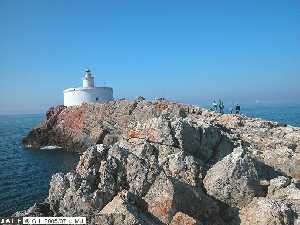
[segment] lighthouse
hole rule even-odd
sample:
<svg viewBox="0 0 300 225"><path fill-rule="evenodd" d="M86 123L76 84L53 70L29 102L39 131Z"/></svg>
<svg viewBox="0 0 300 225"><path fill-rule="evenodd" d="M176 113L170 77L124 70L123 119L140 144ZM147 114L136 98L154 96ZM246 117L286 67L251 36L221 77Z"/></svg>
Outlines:
<svg viewBox="0 0 300 225"><path fill-rule="evenodd" d="M64 105L67 106L74 106L79 105L85 102L86 103L101 103L113 100L113 89L110 87L95 87L94 82L94 78L92 75L91 70L87 69L82 79L82 87L74 88L69 88L64 90Z"/></svg>
<svg viewBox="0 0 300 225"><path fill-rule="evenodd" d="M92 75L90 70L88 68L85 72L85 76L83 78L83 88L94 88L94 77Z"/></svg>

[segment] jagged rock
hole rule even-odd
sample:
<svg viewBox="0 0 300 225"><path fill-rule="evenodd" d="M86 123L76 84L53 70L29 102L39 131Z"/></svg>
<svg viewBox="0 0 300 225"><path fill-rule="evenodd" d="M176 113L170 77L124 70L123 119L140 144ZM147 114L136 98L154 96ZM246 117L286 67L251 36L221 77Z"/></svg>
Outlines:
<svg viewBox="0 0 300 225"><path fill-rule="evenodd" d="M163 223L169 223L171 218L173 217L176 209L175 208L173 204L172 205L173 201L174 189L171 182L167 178L165 174L161 173L156 179L154 183L144 198L145 201L148 205L148 212L152 214L156 217Z"/></svg>
<svg viewBox="0 0 300 225"><path fill-rule="evenodd" d="M289 148L275 148L277 149L267 150L264 154L264 162L268 165L272 166L275 169L280 171L289 176L291 176L297 179L300 179L300 154Z"/></svg>
<svg viewBox="0 0 300 225"><path fill-rule="evenodd" d="M119 161L112 156L108 156L107 147L103 145L97 145L88 149L81 157L76 169L76 173L69 173L64 176L61 174L56 175L52 180L50 184L49 198L52 209L63 215L78 215L83 213L88 216L92 211L102 209L117 193L121 185L118 179L119 172L124 173L119 167ZM60 194L56 194L58 190Z"/></svg>
<svg viewBox="0 0 300 225"><path fill-rule="evenodd" d="M118 136L114 134L109 134L105 135L105 136L103 140L103 144L108 145L112 145L118 141Z"/></svg>
<svg viewBox="0 0 300 225"><path fill-rule="evenodd" d="M213 157L215 162L230 153L235 145L235 138L253 149L253 156L264 161L270 166L277 165L278 169L290 176L297 178L299 174L299 166L300 138L300 129L288 126L283 127L277 123L256 119L248 118L241 115L223 115L205 110L198 107L164 101L138 101L119 100L101 104L83 104L77 107L64 107L60 106L50 109L44 122L39 126L31 131L22 143L28 147L38 148L48 145L62 146L65 150L76 151L85 151L87 147L104 142L110 144L123 138L134 137L145 139L161 145L165 144L174 147L180 147L178 142L182 143L181 147L203 161L209 160ZM280 148L284 151L295 151L288 154L280 154ZM183 110L186 114L183 119L180 114ZM280 165L282 161L288 162ZM268 157L271 153L275 156Z"/></svg>
<svg viewBox="0 0 300 225"><path fill-rule="evenodd" d="M197 157L200 153L201 155L200 149L202 133L202 129L197 126L193 126L192 122L188 119L179 119L172 122L172 126L174 135L178 143L177 145L179 145L183 150L188 152L192 154ZM210 154L209 156L205 155L205 152L203 152L205 159L210 157ZM211 151L213 151L212 148Z"/></svg>
<svg viewBox="0 0 300 225"><path fill-rule="evenodd" d="M113 197L115 193L113 192L108 192L112 190L110 190L105 192L101 189L97 188L94 184L95 183L85 179L83 179L79 174L69 173L65 176L69 181L69 185L70 184L69 188L65 192L63 197L59 203L59 208L58 210L60 214L70 216L81 215L85 215L87 216L94 212L93 211L102 209Z"/></svg>
<svg viewBox="0 0 300 225"><path fill-rule="evenodd" d="M151 218L145 214L132 203L128 197L128 192L121 192L98 213L96 214L94 220L93 218L92 224L107 225L160 225L160 223Z"/></svg>
<svg viewBox="0 0 300 225"><path fill-rule="evenodd" d="M288 177L280 176L276 178L275 178L270 181L270 184L268 190L268 195L274 195L275 193L276 192L281 189L287 187L290 183L291 182L289 178Z"/></svg>
<svg viewBox="0 0 300 225"><path fill-rule="evenodd" d="M60 201L62 200L66 192L70 185L68 180L65 176L65 175L61 173L58 173L53 175L50 182L50 186L48 199L50 204L50 208L54 211L58 211Z"/></svg>
<svg viewBox="0 0 300 225"><path fill-rule="evenodd" d="M157 161L159 156L159 152L157 148L153 145L149 144L148 142L144 142L142 145L142 147L138 154L135 154L138 156L147 160L152 161Z"/></svg>
<svg viewBox="0 0 300 225"><path fill-rule="evenodd" d="M186 183L192 186L198 186L202 184L202 180L204 177L204 164L202 161L197 159L191 155L188 154L183 151L179 152L168 156L163 163L163 167L166 173L169 177L173 177L177 179L182 182Z"/></svg>
<svg viewBox="0 0 300 225"><path fill-rule="evenodd" d="M46 115L46 119L49 120L53 118L59 114L60 112L66 108L66 106L60 105L59 105L55 107L51 107L47 110Z"/></svg>
<svg viewBox="0 0 300 225"><path fill-rule="evenodd" d="M275 178L270 181L270 185L268 191L268 197L281 201L283 201L290 205L294 212L295 213L295 217L298 219L298 222L294 224L296 224L300 223L300 219L299 216L296 216L297 215L300 215L300 191L299 189L300 185L299 181L285 177L281 176L276 178Z"/></svg>
<svg viewBox="0 0 300 225"><path fill-rule="evenodd" d="M176 212L182 212L188 215L193 215L194 218L209 221L214 214L215 224L223 224L222 220L218 217L219 209L216 203L212 199L205 195L201 188L196 188L180 182L168 178L164 172L161 172L159 176L157 176L155 181L143 199L144 199L147 204L147 208L148 212L155 216L163 223L169 224Z"/></svg>
<svg viewBox="0 0 300 225"><path fill-rule="evenodd" d="M87 180L91 183L95 182L100 165L101 161L106 155L106 153L107 149L102 145L98 145L90 148L86 151L83 154L80 158L80 160L77 166L76 171L81 177L82 179L86 179Z"/></svg>
<svg viewBox="0 0 300 225"><path fill-rule="evenodd" d="M12 216L13 217L49 217L54 215L52 211L48 202L44 202L40 203L35 203L33 206L26 210L19 212L14 213Z"/></svg>
<svg viewBox="0 0 300 225"><path fill-rule="evenodd" d="M31 131L22 141L25 146L35 148L51 145L61 146L65 150L83 153L74 172L54 175L50 183L49 197L41 205L37 205L26 213L30 215L78 216L87 216L91 224L157 224L161 225L172 224L206 224L210 225L239 224L287 224L292 222L289 212L293 211L295 219L300 216L299 184L297 180L300 176L300 129L264 120L249 118L242 115L223 115L193 106L161 100L153 102L140 98L134 101L119 100L101 104L84 104L74 107L59 106L48 110L45 121ZM266 195L266 198L253 198Z"/></svg>
<svg viewBox="0 0 300 225"><path fill-rule="evenodd" d="M239 127L243 127L244 125L243 118L239 115L223 114L219 119L219 121L220 123L225 125L227 128L232 129L238 129Z"/></svg>
<svg viewBox="0 0 300 225"><path fill-rule="evenodd" d="M268 196L269 196L273 198L284 200L288 200L292 202L297 202L299 205L300 203L300 191L299 189L300 185L299 181L293 179L292 182L289 178L283 177L279 177L270 181L270 185L268 191Z"/></svg>
<svg viewBox="0 0 300 225"><path fill-rule="evenodd" d="M162 144L172 146L174 145L174 141L172 136L171 134L171 130L169 122L164 116L159 116L161 117L156 117L152 118L144 123L137 123L137 124L134 130L130 130L128 133L128 138L135 138L142 139L146 140L150 142Z"/></svg>
<svg viewBox="0 0 300 225"><path fill-rule="evenodd" d="M60 202L59 211L62 215L69 216L75 216L77 215L88 216L91 211L93 210L92 201L92 194L86 193L87 190L90 190L90 187L84 187L84 183L78 190L75 190L71 188L67 189L63 198Z"/></svg>
<svg viewBox="0 0 300 225"><path fill-rule="evenodd" d="M65 176L59 176L61 184L54 179L51 184L53 187L51 189L59 188L64 184L65 189L58 198L55 194L50 193L51 197L55 199L56 211L58 210L62 215L75 215L79 213L83 213L88 214L97 209L102 209L107 203L111 201L118 192L127 188L133 193L138 196L143 196L153 183L158 172L158 163L157 154L153 155L149 152L145 152L141 154L144 158L140 158L117 145L112 146L109 150L105 145L96 145L96 146L89 148L81 157L76 169L76 174L68 174Z"/></svg>
<svg viewBox="0 0 300 225"><path fill-rule="evenodd" d="M176 139L179 143L180 147L185 151L204 161L205 162L214 157L218 160L230 153L234 147L233 141L230 140L224 132L217 127L213 126L213 125L201 122L197 123L188 119L180 119L172 123Z"/></svg>
<svg viewBox="0 0 300 225"><path fill-rule="evenodd" d="M128 185L129 183L129 191L133 193L138 196L143 196L147 192L150 187L150 186L154 181L159 171L157 159L153 158L153 161L147 161L141 158L140 158L133 154L129 154L127 160L127 174L126 174Z"/></svg>
<svg viewBox="0 0 300 225"><path fill-rule="evenodd" d="M179 111L178 115L180 116L178 117L185 118L186 118L188 114L188 113L184 108L180 108Z"/></svg>
<svg viewBox="0 0 300 225"><path fill-rule="evenodd" d="M103 206L111 200L118 192L121 188L121 187L126 185L125 182L125 177L126 173L123 168L122 164L115 158L109 155L106 160L101 161L101 165L99 169L98 184L98 190L101 194L102 196Z"/></svg>
<svg viewBox="0 0 300 225"><path fill-rule="evenodd" d="M241 225L288 225L293 224L294 219L293 216L293 212L289 206L289 205L283 202L274 200L269 198L254 198L254 200L247 206L241 210L240 215Z"/></svg>
<svg viewBox="0 0 300 225"><path fill-rule="evenodd" d="M204 180L204 185L206 189L208 194L232 207L236 207L241 208L251 202L253 198L260 195L262 191L259 185L259 181L257 173L254 162L247 154L243 149L237 148L231 154L227 156L222 160L217 163L208 171L206 176Z"/></svg>
<svg viewBox="0 0 300 225"><path fill-rule="evenodd" d="M171 222L170 225L202 225L198 222L193 218L181 212L177 212L174 217L173 217Z"/></svg>
<svg viewBox="0 0 300 225"><path fill-rule="evenodd" d="M146 98L142 96L138 96L140 97L137 97L136 101L141 102L139 101L144 101L145 99Z"/></svg>

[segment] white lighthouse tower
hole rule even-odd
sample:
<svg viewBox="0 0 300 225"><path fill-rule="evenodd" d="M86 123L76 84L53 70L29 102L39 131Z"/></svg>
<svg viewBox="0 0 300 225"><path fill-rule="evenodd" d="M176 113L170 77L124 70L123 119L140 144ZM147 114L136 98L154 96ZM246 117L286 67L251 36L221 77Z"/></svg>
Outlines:
<svg viewBox="0 0 300 225"><path fill-rule="evenodd" d="M94 88L94 78L91 74L91 72L88 68L85 72L85 76L83 78L83 88Z"/></svg>
<svg viewBox="0 0 300 225"><path fill-rule="evenodd" d="M110 87L95 87L94 84L94 78L90 70L86 70L83 78L82 79L82 87L76 88L69 88L65 90L64 91L64 105L67 106L72 106L79 105L84 102L87 103L95 103L99 102L100 103L113 100L113 89Z"/></svg>

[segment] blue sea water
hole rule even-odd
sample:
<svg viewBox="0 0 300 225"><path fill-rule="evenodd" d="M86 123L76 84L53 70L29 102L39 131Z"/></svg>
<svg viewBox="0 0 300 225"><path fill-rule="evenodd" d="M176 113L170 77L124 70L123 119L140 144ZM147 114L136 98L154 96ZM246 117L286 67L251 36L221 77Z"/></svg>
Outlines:
<svg viewBox="0 0 300 225"><path fill-rule="evenodd" d="M75 164L77 164L79 157L77 154L60 151L50 150L38 150L40 151L25 149L21 146L21 139L34 127L42 121L43 117L42 115L0 115L0 216L6 216L10 215L16 211L22 210L27 208L35 202L43 199L48 195L49 183L52 174L59 172L64 172L74 168Z"/></svg>
<svg viewBox="0 0 300 225"><path fill-rule="evenodd" d="M6 216L20 210L26 209L35 202L43 199L47 196L49 187L49 182L51 175L57 172L64 172L74 168L78 161L79 157L77 154L60 151L48 150L41 150L37 151L25 149L21 146L21 139L34 127L43 119L43 115L2 115L0 118L0 216ZM241 110L243 114L254 117L258 117L270 120L277 121L295 126L300 127L300 104L254 104L252 105L241 105Z"/></svg>
<svg viewBox="0 0 300 225"><path fill-rule="evenodd" d="M246 115L251 117L260 118L277 122L285 123L286 124L297 127L300 127L300 104L298 103L288 103L290 104L284 103L276 103L278 104L270 103L259 103L255 104L241 105L241 112Z"/></svg>

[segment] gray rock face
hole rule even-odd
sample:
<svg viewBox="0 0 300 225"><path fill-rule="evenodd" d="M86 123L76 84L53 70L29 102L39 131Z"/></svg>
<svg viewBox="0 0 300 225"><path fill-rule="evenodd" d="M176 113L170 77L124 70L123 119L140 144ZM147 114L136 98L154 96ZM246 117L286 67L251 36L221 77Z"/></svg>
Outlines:
<svg viewBox="0 0 300 225"><path fill-rule="evenodd" d="M298 180L282 176L278 176L280 177L275 178L270 181L270 185L268 189L268 197L277 201L285 202L286 204L290 206L293 211L294 221L295 219L294 224L300 224L300 192L299 188L300 184Z"/></svg>
<svg viewBox="0 0 300 225"><path fill-rule="evenodd" d="M140 158L133 154L129 154L127 160L127 171L126 175L127 179L127 183L129 184L129 191L138 196L143 196L147 192L151 185L154 181L159 171L157 159L153 158L153 161L147 161L141 158Z"/></svg>
<svg viewBox="0 0 300 225"><path fill-rule="evenodd" d="M207 123L202 122L196 122L191 120L187 118L178 120L172 124L174 127L175 132L175 136L179 142L180 146L184 151L188 152L196 157L201 159L205 162L209 160L214 156L219 159L232 152L232 150L234 147L234 142L229 139L226 134L219 129L219 128Z"/></svg>
<svg viewBox="0 0 300 225"><path fill-rule="evenodd" d="M58 107L50 109L44 122L30 132L22 143L27 146L37 148L47 145L58 145L67 150L81 152L80 160L74 172L54 174L50 183L49 197L43 202L35 205L19 215L72 216L88 216L88 224L156 224L160 225L193 224L203 225L274 224L300 224L299 158L300 152L300 129L268 121L250 118L240 115L223 115L193 106L169 102L163 99L151 102L139 97L136 101L121 100L100 104L83 104L77 107Z"/></svg>
<svg viewBox="0 0 300 225"><path fill-rule="evenodd" d="M98 213L93 220L91 224L108 225L125 225L123 224L130 225L160 225L158 223L135 206L135 204L129 196L131 195L125 191L121 192Z"/></svg>
<svg viewBox="0 0 300 225"><path fill-rule="evenodd" d="M300 179L300 152L296 152L292 149L288 148L278 148L271 150L267 150L264 155L264 161L267 165L271 165L275 169L289 176L296 177L294 178Z"/></svg>
<svg viewBox="0 0 300 225"><path fill-rule="evenodd" d="M163 166L158 164L158 153L154 150L140 153L140 157L121 147L115 145L108 149L102 145L98 145L87 150L81 157L76 170L76 173L60 174L53 176L50 186L49 197L51 209L58 215L74 216L75 215L87 215L94 223L113 224L121 223L120 217L129 224L169 224L177 212L181 212L188 216L197 220L201 220L210 224L225 224L220 216L218 204L203 191L200 182L203 170L201 161L186 153L182 152L176 155L171 155L164 161ZM130 200L120 201L119 195L126 190L127 195L132 196ZM117 212L125 214L123 218L115 215ZM97 212L101 212L97 217L93 216ZM112 208L112 205L116 205L120 208ZM175 222L179 219L177 215ZM109 208L112 212L107 212Z"/></svg>
<svg viewBox="0 0 300 225"><path fill-rule="evenodd" d="M237 148L229 155L217 163L208 171L206 176L204 180L204 185L206 189L208 194L232 207L241 208L251 202L254 197L260 195L262 191L259 185L258 175L253 161L242 148Z"/></svg>
<svg viewBox="0 0 300 225"><path fill-rule="evenodd" d="M268 190L268 195L273 195L280 190L287 187L291 182L292 181L288 178L283 176L278 176L280 177L275 178L271 180L270 179L270 184Z"/></svg>
<svg viewBox="0 0 300 225"><path fill-rule="evenodd" d="M169 224L177 212L182 212L195 218L200 219L207 221L214 215L216 219L219 219L218 224L223 224L222 220L218 217L219 213L219 209L217 204L209 197L203 192L201 188L193 187L176 180L169 179L164 172L160 172L162 173L158 176L148 192L143 199L144 199L147 204L147 211L153 215L160 220L163 224Z"/></svg>
<svg viewBox="0 0 300 225"><path fill-rule="evenodd" d="M157 218L163 223L169 223L170 219L175 215L176 209L173 204L174 191L175 191L173 186L171 182L163 172L156 178L156 179L149 191L144 198L144 199L147 204L147 211L153 215Z"/></svg>
<svg viewBox="0 0 300 225"><path fill-rule="evenodd" d="M170 155L166 158L162 165L164 170L169 177L173 177L184 183L188 184L192 186L201 186L202 184L202 180L204 177L204 164L202 161L183 151L180 151L180 152Z"/></svg>
<svg viewBox="0 0 300 225"><path fill-rule="evenodd" d="M86 180L90 183L94 183L100 166L101 158L101 153L97 151L98 150L94 147L92 147L89 149L81 156L79 164L77 166L76 171L81 177L81 178Z"/></svg>
<svg viewBox="0 0 300 225"><path fill-rule="evenodd" d="M22 217L26 216L33 217L50 217L54 216L53 212L51 211L50 206L48 202L45 201L40 203L35 203L33 206L26 210L19 212L14 213L12 216L13 217Z"/></svg>
<svg viewBox="0 0 300 225"><path fill-rule="evenodd" d="M49 199L50 206L52 210L56 211L58 210L60 201L62 200L66 192L70 185L68 179L62 173L58 173L54 175L53 174L50 184L49 195L48 199Z"/></svg>
<svg viewBox="0 0 300 225"><path fill-rule="evenodd" d="M265 224L272 225L286 225L293 224L294 221L293 216L293 212L290 207L286 203L279 201L274 200L267 198L255 198L248 206L242 209L240 213L241 225L267 225Z"/></svg>
<svg viewBox="0 0 300 225"><path fill-rule="evenodd" d="M170 225L202 225L193 218L181 212L177 212L179 213L176 213L171 222Z"/></svg>

